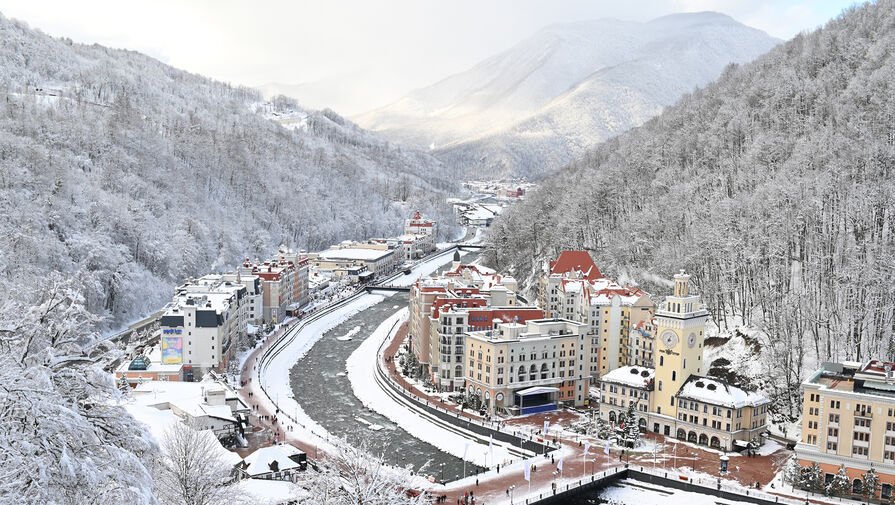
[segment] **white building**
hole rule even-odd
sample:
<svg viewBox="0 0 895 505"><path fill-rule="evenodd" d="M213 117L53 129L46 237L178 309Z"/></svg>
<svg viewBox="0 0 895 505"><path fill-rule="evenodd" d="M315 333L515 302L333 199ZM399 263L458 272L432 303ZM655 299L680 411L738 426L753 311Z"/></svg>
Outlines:
<svg viewBox="0 0 895 505"><path fill-rule="evenodd" d="M184 377L187 381L198 379L209 370L222 371L238 337L245 334L247 329L248 315L247 290L245 286L221 280L201 279L189 281L178 288L172 302L166 305L160 319L162 362L166 364L183 363Z"/></svg>

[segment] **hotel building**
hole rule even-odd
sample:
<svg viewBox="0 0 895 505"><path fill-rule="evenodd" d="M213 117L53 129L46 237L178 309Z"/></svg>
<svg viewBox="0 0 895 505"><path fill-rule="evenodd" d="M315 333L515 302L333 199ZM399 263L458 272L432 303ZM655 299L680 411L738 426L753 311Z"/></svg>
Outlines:
<svg viewBox="0 0 895 505"><path fill-rule="evenodd" d="M892 488L895 483L895 378L893 374L895 363L874 360L866 363L826 363L803 382L803 412L801 441L796 445L795 452L800 465L807 466L818 463L828 483L844 465L855 495L863 494L863 474L873 467L881 482L876 497L885 500L892 499Z"/></svg>

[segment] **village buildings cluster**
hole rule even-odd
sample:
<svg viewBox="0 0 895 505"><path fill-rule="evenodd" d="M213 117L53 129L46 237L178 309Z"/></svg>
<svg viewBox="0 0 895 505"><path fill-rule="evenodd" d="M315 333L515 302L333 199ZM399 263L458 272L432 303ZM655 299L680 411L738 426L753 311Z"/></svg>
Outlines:
<svg viewBox="0 0 895 505"><path fill-rule="evenodd" d="M208 372L222 372L234 355L238 340L254 333L258 326L279 323L289 317L298 317L311 301L312 289L334 283L364 283L394 274L399 265L419 259L436 250L437 224L416 212L404 223L403 234L395 238L375 239L364 242L345 242L318 253L294 251L282 246L273 257L264 261L246 259L233 272L207 275L197 279L191 278L176 288L172 300L160 311L157 342L145 348L140 354L120 363L114 372L116 379L133 387L145 381L192 381L201 379Z"/></svg>
<svg viewBox="0 0 895 505"><path fill-rule="evenodd" d="M767 398L705 375L703 357L707 313L698 295L690 292L689 274L676 274L674 292L658 307L642 289L622 285L604 276L586 251L566 251L545 265L539 281L538 306L520 304L515 279L472 265L461 265L457 256L451 270L442 275L420 279L411 289L409 343L422 375L435 387L445 390L461 389L478 397L489 413L516 415L555 409L560 405L585 406L595 397L600 397L599 414L609 423L619 422L633 404L641 429L721 449L732 450L762 445L767 427Z"/></svg>

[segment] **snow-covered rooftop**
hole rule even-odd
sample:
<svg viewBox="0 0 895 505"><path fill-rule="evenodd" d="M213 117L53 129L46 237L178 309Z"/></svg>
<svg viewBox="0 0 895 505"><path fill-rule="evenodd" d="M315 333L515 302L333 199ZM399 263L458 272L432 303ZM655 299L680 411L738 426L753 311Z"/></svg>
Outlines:
<svg viewBox="0 0 895 505"><path fill-rule="evenodd" d="M752 407L761 405L770 402L765 396L756 392L746 392L719 379L693 375L687 380L678 392L678 397L725 407L735 408Z"/></svg>
<svg viewBox="0 0 895 505"><path fill-rule="evenodd" d="M393 250L386 250L362 248L343 248L341 249L331 249L318 253L319 258L325 260L349 260L374 261L393 254Z"/></svg>
<svg viewBox="0 0 895 505"><path fill-rule="evenodd" d="M644 388L655 378L655 370L651 368L636 366L624 366L615 369L600 377L600 381L615 383L633 387Z"/></svg>
<svg viewBox="0 0 895 505"><path fill-rule="evenodd" d="M245 472L251 476L257 476L266 474L272 472L271 466L275 461L278 465L278 471L283 471L297 468L301 465L289 458L303 453L299 449L287 444L278 444L258 449L243 460L246 466Z"/></svg>

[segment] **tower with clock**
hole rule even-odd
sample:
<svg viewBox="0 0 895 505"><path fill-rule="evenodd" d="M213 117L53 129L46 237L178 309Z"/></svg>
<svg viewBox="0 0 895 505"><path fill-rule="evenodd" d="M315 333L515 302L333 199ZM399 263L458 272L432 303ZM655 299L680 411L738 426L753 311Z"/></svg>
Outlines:
<svg viewBox="0 0 895 505"><path fill-rule="evenodd" d="M699 295L690 293L689 286L690 275L682 271L674 276L674 294L667 297L656 313L656 333L657 337L654 359L656 367L654 392L651 397L651 410L657 414L665 415L673 418L677 418L677 407L675 403L674 396L691 375L700 375L704 367L702 360L705 326L708 313L701 303Z"/></svg>

